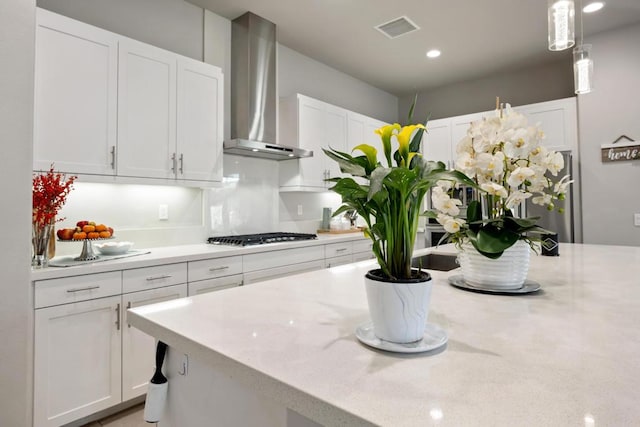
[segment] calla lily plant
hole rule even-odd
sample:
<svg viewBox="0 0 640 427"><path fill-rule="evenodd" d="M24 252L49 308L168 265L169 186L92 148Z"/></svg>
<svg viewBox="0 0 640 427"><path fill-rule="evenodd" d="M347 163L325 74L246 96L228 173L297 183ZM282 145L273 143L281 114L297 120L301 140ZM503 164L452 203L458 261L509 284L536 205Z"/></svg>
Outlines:
<svg viewBox="0 0 640 427"><path fill-rule="evenodd" d="M475 186L474 182L460 171L446 171L444 163L424 160L420 148L423 133L427 129L421 124L413 124L405 126L396 123L381 127L374 132L381 137L385 166L379 161L377 148L367 144L361 144L353 148L351 154L331 149L323 149L326 155L338 163L343 174L348 174L348 177L333 177L328 180L336 184L330 189L341 195L343 204L333 215L338 215L348 210L355 210L366 223L364 234L373 241L373 252L377 259L384 279L392 281L401 281L415 278L417 274L411 267L411 262L418 225L419 217L422 213L423 200L429 189L439 181L445 180Z"/></svg>

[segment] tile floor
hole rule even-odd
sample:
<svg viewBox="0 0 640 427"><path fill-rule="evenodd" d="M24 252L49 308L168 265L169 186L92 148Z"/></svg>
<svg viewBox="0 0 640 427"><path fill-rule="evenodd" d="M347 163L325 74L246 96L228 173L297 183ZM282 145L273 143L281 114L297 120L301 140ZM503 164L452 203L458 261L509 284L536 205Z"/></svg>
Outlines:
<svg viewBox="0 0 640 427"><path fill-rule="evenodd" d="M145 422L143 418L144 410L144 403L133 407L95 422L87 424L82 427L152 427L158 425Z"/></svg>

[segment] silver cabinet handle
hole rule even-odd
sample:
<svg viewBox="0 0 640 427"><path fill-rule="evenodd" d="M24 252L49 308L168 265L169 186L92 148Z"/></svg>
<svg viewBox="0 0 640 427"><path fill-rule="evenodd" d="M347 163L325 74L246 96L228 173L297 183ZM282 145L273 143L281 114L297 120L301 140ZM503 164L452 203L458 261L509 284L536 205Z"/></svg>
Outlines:
<svg viewBox="0 0 640 427"><path fill-rule="evenodd" d="M98 289L101 287L96 285L97 286L92 286L81 288L69 289L65 292L69 293L72 293L90 290L97 289Z"/></svg>
<svg viewBox="0 0 640 427"><path fill-rule="evenodd" d="M223 266L219 267L213 267L209 268L209 272L213 272L225 270L229 268L229 266Z"/></svg>
<svg viewBox="0 0 640 427"><path fill-rule="evenodd" d="M115 170L116 154L116 146L112 146L110 153L111 155L111 162L110 164L112 169Z"/></svg>
<svg viewBox="0 0 640 427"><path fill-rule="evenodd" d="M161 275L159 276L151 276L146 278L145 280L147 281L151 281L164 279L174 277L171 275Z"/></svg>
<svg viewBox="0 0 640 427"><path fill-rule="evenodd" d="M335 250L337 251L335 252L343 252L348 250L348 248L340 248Z"/></svg>
<svg viewBox="0 0 640 427"><path fill-rule="evenodd" d="M184 174L183 169L184 157L183 153L181 153L179 159L180 164L179 169L179 171L181 175Z"/></svg>
<svg viewBox="0 0 640 427"><path fill-rule="evenodd" d="M127 306L126 308L127 310L131 308L131 301L129 301L127 302ZM127 327L130 328L131 326L127 321Z"/></svg>
<svg viewBox="0 0 640 427"><path fill-rule="evenodd" d="M116 323L117 330L120 330L120 303L118 303L116 307L116 320L115 325Z"/></svg>
<svg viewBox="0 0 640 427"><path fill-rule="evenodd" d="M176 173L177 162L176 157L176 153L173 153L171 157L172 167L171 165L171 170L175 175Z"/></svg>

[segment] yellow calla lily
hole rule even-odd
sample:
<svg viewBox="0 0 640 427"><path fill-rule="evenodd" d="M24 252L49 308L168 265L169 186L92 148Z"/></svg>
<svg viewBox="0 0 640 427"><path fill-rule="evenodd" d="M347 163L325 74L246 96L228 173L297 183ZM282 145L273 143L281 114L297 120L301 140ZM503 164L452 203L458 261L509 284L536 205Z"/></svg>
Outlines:
<svg viewBox="0 0 640 427"><path fill-rule="evenodd" d="M425 126L421 124L416 125L409 125L405 126L398 132L397 137L399 145L399 153L402 159L404 159L406 163L404 164L408 165L409 151L412 133L417 129L425 129Z"/></svg>
<svg viewBox="0 0 640 427"><path fill-rule="evenodd" d="M395 123L390 125L386 125L380 128L375 130L375 133L381 137L385 156L387 160L388 166L391 167L391 136L401 129L401 126L397 123Z"/></svg>

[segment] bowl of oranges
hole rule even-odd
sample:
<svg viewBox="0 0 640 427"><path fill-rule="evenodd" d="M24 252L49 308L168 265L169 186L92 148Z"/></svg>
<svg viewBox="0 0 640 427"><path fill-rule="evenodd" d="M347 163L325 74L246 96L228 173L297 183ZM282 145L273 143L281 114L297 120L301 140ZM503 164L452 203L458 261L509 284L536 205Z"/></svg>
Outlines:
<svg viewBox="0 0 640 427"><path fill-rule="evenodd" d="M92 221L78 221L75 228L64 228L57 230L57 236L59 240L84 240L88 239L92 240L103 239L109 239L113 237L114 229L103 224L97 224Z"/></svg>

